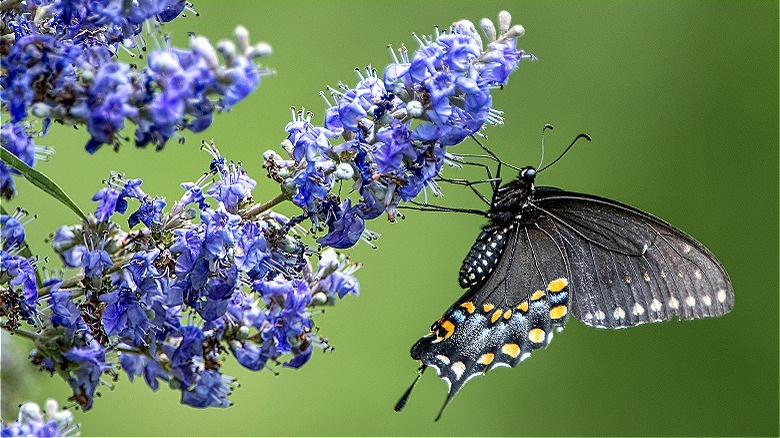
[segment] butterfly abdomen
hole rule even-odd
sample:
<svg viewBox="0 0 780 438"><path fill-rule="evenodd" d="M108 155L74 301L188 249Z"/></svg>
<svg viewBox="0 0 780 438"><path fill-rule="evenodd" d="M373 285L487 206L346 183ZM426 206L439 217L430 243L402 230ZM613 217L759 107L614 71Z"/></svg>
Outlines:
<svg viewBox="0 0 780 438"><path fill-rule="evenodd" d="M464 289L480 285L494 270L506 245L506 231L501 227L494 224L488 224L483 230L462 263L459 274L459 284Z"/></svg>

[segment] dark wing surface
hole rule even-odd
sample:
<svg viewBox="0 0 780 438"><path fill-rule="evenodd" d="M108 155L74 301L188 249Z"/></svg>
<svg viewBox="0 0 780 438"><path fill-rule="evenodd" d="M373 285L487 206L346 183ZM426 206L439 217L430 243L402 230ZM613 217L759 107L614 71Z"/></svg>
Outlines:
<svg viewBox="0 0 780 438"><path fill-rule="evenodd" d="M732 309L734 300L732 285L725 270L711 252L690 236L662 220L629 206L604 198L541 187L537 189L533 202L537 226L554 237L553 241L560 241L569 271L572 316L589 325L608 328L627 327L649 322L668 320L675 316L681 319L692 319L724 315Z"/></svg>

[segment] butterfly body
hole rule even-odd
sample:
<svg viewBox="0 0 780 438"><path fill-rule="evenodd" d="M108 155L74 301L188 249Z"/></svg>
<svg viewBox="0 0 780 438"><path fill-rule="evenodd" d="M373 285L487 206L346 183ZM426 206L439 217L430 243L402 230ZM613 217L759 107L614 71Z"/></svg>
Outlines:
<svg viewBox="0 0 780 438"><path fill-rule="evenodd" d="M606 328L622 328L674 318L690 319L724 315L733 307L733 290L726 271L712 254L696 240L664 221L627 205L600 197L535 186L536 169L522 168L517 178L496 190L487 216L489 220L466 257L459 273L459 284L467 290L411 349L411 357L422 362L421 370L431 366L450 387L442 410L468 380L499 366L514 367L537 349L549 345L555 331L561 331L570 315L590 326ZM405 404L408 390L396 408Z"/></svg>

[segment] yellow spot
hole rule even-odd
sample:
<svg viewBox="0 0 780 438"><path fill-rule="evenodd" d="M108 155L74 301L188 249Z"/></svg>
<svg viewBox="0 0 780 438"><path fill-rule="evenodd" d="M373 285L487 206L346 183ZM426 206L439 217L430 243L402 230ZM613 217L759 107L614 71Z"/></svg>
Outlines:
<svg viewBox="0 0 780 438"><path fill-rule="evenodd" d="M528 337L532 342L537 343L541 343L545 338L545 331L539 328L534 328L529 332Z"/></svg>
<svg viewBox="0 0 780 438"><path fill-rule="evenodd" d="M494 357L494 353L484 353L477 361L477 363L485 365L489 365L493 361Z"/></svg>
<svg viewBox="0 0 780 438"><path fill-rule="evenodd" d="M470 302L465 302L461 304L461 307L465 308L469 314L473 313L475 309L473 302L469 301Z"/></svg>
<svg viewBox="0 0 780 438"><path fill-rule="evenodd" d="M447 321L442 322L441 326L446 332L445 336L444 337L445 339L451 337L454 332L455 327L453 323L451 321L447 320Z"/></svg>
<svg viewBox="0 0 780 438"><path fill-rule="evenodd" d="M495 306L493 304L489 303L483 305L483 310L485 313L489 312L494 309Z"/></svg>
<svg viewBox="0 0 780 438"><path fill-rule="evenodd" d="M564 278L559 278L550 282L548 286L548 290L551 292L556 293L561 291L568 286L568 281Z"/></svg>
<svg viewBox="0 0 780 438"><path fill-rule="evenodd" d="M533 293L530 298L532 302L540 299L545 295L543 291L538 290Z"/></svg>
<svg viewBox="0 0 780 438"><path fill-rule="evenodd" d="M567 307L564 305L558 305L560 306L553 307L550 311L550 318L553 319L559 319L566 315L567 311Z"/></svg>
<svg viewBox="0 0 780 438"><path fill-rule="evenodd" d="M520 303L516 308L522 312L527 312L529 307L529 305L527 301L524 301Z"/></svg>
<svg viewBox="0 0 780 438"><path fill-rule="evenodd" d="M491 317L491 323L494 323L501 317L502 311L503 310L499 309L495 311Z"/></svg>
<svg viewBox="0 0 780 438"><path fill-rule="evenodd" d="M508 319L512 316L512 312L511 309L509 309L504 312L503 317L504 319Z"/></svg>
<svg viewBox="0 0 780 438"><path fill-rule="evenodd" d="M518 344L509 343L511 344L507 344L503 345L501 350L502 352L503 353L515 358L519 355L521 350Z"/></svg>

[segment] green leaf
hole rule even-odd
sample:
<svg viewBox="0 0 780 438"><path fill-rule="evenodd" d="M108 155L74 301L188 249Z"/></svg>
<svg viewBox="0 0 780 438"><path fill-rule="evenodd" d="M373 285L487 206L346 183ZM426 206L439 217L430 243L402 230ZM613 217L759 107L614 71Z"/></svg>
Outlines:
<svg viewBox="0 0 780 438"><path fill-rule="evenodd" d="M86 219L86 215L56 183L44 174L34 169L19 159L12 153L0 145L0 160L1 160L20 172L28 181L48 194L69 208L74 212L82 219Z"/></svg>
<svg viewBox="0 0 780 438"><path fill-rule="evenodd" d="M19 254L28 259L34 257L26 241L23 248L21 249ZM43 284L39 271L36 266L35 272L36 280L39 289ZM9 215L9 214L0 204L0 214L5 215Z"/></svg>

